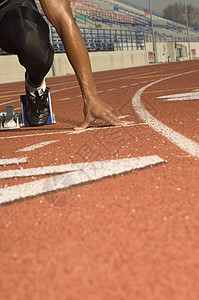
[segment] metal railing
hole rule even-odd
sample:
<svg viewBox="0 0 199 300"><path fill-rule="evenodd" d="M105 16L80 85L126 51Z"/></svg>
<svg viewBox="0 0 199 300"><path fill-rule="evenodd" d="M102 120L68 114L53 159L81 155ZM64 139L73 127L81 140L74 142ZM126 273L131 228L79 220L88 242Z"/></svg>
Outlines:
<svg viewBox="0 0 199 300"><path fill-rule="evenodd" d="M132 31L126 30L101 29L93 28L81 28L80 26L80 30L85 42L88 52L107 51L113 51L132 50L145 49L145 37L143 32ZM59 53L60 52L64 52L63 44L57 33L55 29L51 26L52 39L53 45L55 52Z"/></svg>

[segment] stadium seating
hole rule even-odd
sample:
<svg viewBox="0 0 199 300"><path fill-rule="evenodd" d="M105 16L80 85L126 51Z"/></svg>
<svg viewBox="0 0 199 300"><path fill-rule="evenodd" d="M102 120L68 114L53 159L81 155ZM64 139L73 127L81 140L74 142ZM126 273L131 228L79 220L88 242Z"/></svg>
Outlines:
<svg viewBox="0 0 199 300"><path fill-rule="evenodd" d="M113 51L139 49L145 49L145 43L152 40L152 31L149 10L140 7L132 3L132 0L70 0L70 3L74 18L81 31L88 50L93 52L98 51ZM185 25L166 19L160 14L153 12L154 33L157 41L162 41L183 42L187 40L187 29ZM62 42L54 28L49 24L52 43L56 52L64 52L64 48ZM190 33L190 41L197 42L199 41L199 27L190 25L189 27ZM39 11L43 14L40 2L36 0Z"/></svg>

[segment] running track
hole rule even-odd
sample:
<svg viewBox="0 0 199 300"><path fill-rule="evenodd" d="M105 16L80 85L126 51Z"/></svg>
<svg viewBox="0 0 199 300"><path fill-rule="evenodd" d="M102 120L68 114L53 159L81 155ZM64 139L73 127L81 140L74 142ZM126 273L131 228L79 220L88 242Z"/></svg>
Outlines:
<svg viewBox="0 0 199 300"><path fill-rule="evenodd" d="M95 81L101 97L114 108L115 114L121 118L132 121L132 125L125 127L111 127L99 120L87 130L79 133L73 132L73 127L81 123L83 119L80 89L74 76L50 78L47 82L51 90L52 105L56 116L56 124L39 128L25 128L18 131L1 131L0 140L0 229L1 268L0 283L0 300L102 300L119 299L176 300L199 299L198 279L199 275L199 190L198 186L199 170L199 61L191 61L142 67L95 73ZM0 84L0 111L5 111L6 105L11 104L20 112L19 95L24 93L23 83Z"/></svg>

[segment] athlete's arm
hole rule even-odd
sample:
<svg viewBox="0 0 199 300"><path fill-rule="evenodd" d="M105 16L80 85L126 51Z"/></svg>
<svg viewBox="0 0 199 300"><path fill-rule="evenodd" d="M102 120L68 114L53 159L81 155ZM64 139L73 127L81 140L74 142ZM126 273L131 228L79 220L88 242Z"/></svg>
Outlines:
<svg viewBox="0 0 199 300"><path fill-rule="evenodd" d="M89 57L83 38L79 29L73 17L69 2L68 0L40 0L43 9L46 16L51 23L56 29L59 35L63 42L66 53L70 62L73 67L78 79L82 93L84 104L84 111L85 119L79 129L84 129L88 127L93 121L99 118L107 122L112 125L122 125L126 123L121 121L112 113L112 109L105 103L99 98L97 91L96 86L93 79Z"/></svg>

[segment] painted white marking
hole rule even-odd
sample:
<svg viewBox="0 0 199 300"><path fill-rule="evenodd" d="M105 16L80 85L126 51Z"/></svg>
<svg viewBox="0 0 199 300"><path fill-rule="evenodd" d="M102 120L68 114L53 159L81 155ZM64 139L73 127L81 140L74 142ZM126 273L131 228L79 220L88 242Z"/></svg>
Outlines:
<svg viewBox="0 0 199 300"><path fill-rule="evenodd" d="M147 92L144 92L150 94L148 93L152 94L150 93L154 93L167 92L165 93L175 91L179 91L179 88L174 88L176 89L171 89L157 90L145 91ZM182 88L185 90L193 90L193 87L189 88Z"/></svg>
<svg viewBox="0 0 199 300"><path fill-rule="evenodd" d="M50 135L65 134L71 135L75 134L79 134L84 132L96 130L111 130L117 128L129 127L134 126L139 126L146 125L146 123L138 123L136 124L130 124L126 125L114 126L98 127L88 128L84 130L74 131L63 131L49 132L34 134L27 134L14 136L0 137L0 141L2 138L3 140L8 139L16 139L29 137L42 136Z"/></svg>
<svg viewBox="0 0 199 300"><path fill-rule="evenodd" d="M126 73L124 73L128 75L127 76L121 77L121 76L114 79L113 78L109 80L109 79L104 80L100 81L97 82L97 84L105 83L110 82L112 83L114 81L120 81L124 79L129 79L129 77L133 77L133 79L139 79L140 76L150 75L154 73L158 73L160 71L153 71L155 72L143 73L144 74L140 73L142 74L137 73L134 75L135 74L130 74ZM113 76L108 76L108 78L109 78Z"/></svg>
<svg viewBox="0 0 199 300"><path fill-rule="evenodd" d="M106 90L108 91L115 91L117 89L115 88L111 88L111 89Z"/></svg>
<svg viewBox="0 0 199 300"><path fill-rule="evenodd" d="M192 72L197 72L197 70L193 71L187 72L181 74L173 75L169 77L161 79L149 84L138 90L132 99L132 103L133 107L136 112L140 117L143 120L151 127L157 132L158 132L163 136L165 137L174 144L186 152L198 158L199 158L199 144L186 137L170 128L159 121L148 112L142 104L141 100L141 96L145 89L155 84L165 80L184 75L194 73Z"/></svg>
<svg viewBox="0 0 199 300"><path fill-rule="evenodd" d="M16 152L21 152L25 151L23 152L27 151L25 152L29 151L32 151L39 148L45 147L45 146L59 141L57 140L53 140L55 141L50 141L42 142L38 144L34 144L34 145L27 147L17 150Z"/></svg>
<svg viewBox="0 0 199 300"><path fill-rule="evenodd" d="M64 81L62 80L63 78L58 79L60 78L58 78L59 76L56 76L56 83L52 83L51 82L50 87L56 87L61 85L64 86L73 84L77 84L77 80L76 79L74 80L68 81L68 78L66 83L65 79ZM62 77L67 77L65 76L60 76Z"/></svg>
<svg viewBox="0 0 199 300"><path fill-rule="evenodd" d="M18 158L4 159L0 159L0 163L1 167L2 165L6 166L4 165L20 164L27 163L27 158L25 157L21 157L23 158Z"/></svg>
<svg viewBox="0 0 199 300"><path fill-rule="evenodd" d="M3 91L2 90L1 95L6 94L5 96L9 95L9 94L13 93L17 94L15 93L19 93L19 94L24 92L24 90L19 89L21 90L12 89L14 90L9 90Z"/></svg>
<svg viewBox="0 0 199 300"><path fill-rule="evenodd" d="M129 78L129 76L133 76L137 77L138 76L148 75L149 74L156 73L159 71L155 71L155 72L146 73L142 74L138 75L140 74L132 75L134 74L129 75L128 73L120 74L120 76L119 78L117 74L116 75L112 75L104 76L103 77L103 80L100 79L102 78L100 77L101 78L96 78L97 84L105 83L110 82L116 81L120 80L119 81L123 79ZM51 94L54 93L61 91L62 91L75 88L79 88L79 85L74 85L76 86L62 88L54 91L51 91ZM62 83L51 84L51 86L65 85L65 83L64 82L60 82ZM78 82L76 80L74 81L69 82L70 84ZM122 77L121 76L121 75L124 76L124 75L128 75L128 76ZM110 77L116 77L118 78L112 78L111 80ZM105 77L110 78L104 80L104 78L107 78ZM101 80L100 82L97 80Z"/></svg>
<svg viewBox="0 0 199 300"><path fill-rule="evenodd" d="M74 134L78 134L89 131L102 130L113 128L122 128L135 126L146 125L146 123L133 124L135 123L132 120L131 124L121 125L116 126L102 127L95 127L84 129L77 130L74 132L72 133ZM130 122L129 120L128 122Z"/></svg>
<svg viewBox="0 0 199 300"><path fill-rule="evenodd" d="M119 116L118 119L124 119L130 116L128 115L122 115L124 116Z"/></svg>
<svg viewBox="0 0 199 300"><path fill-rule="evenodd" d="M169 102L184 101L188 101L193 100L191 101L195 100L199 100L199 95L198 98L194 97L190 97L176 98L171 98L166 100L162 100L165 102Z"/></svg>
<svg viewBox="0 0 199 300"><path fill-rule="evenodd" d="M80 85L76 85L71 87L66 88L68 87L62 88L57 90L51 91L51 94L56 93L62 91L73 89L80 87L78 86Z"/></svg>
<svg viewBox="0 0 199 300"><path fill-rule="evenodd" d="M43 174L43 170L48 170L45 168L50 168L47 172L55 173L56 171L60 172L58 168L62 168L62 171L67 172L71 172L60 175L56 175L52 177L38 180L31 182L4 188L5 189L0 189L0 204L35 196L49 192L65 189L74 186L88 182L96 181L96 180L120 174L134 170L156 165L164 162L164 160L156 155L152 156L133 158L128 158L116 160L102 161L83 163L75 164L71 164L63 166L53 166L41 168L36 169L39 174ZM33 174L31 169L29 169L30 175L32 176ZM22 175L24 170L20 170Z"/></svg>
<svg viewBox="0 0 199 300"><path fill-rule="evenodd" d="M168 99L163 101L180 101L195 100L199 100L199 93L197 92L193 92L189 93L186 93L176 94L164 96L156 97L162 99Z"/></svg>
<svg viewBox="0 0 199 300"><path fill-rule="evenodd" d="M77 80L76 79L74 80L68 81L68 79L66 83L65 80L63 82L63 77L66 77L66 75L64 76L56 76L56 83L50 84L50 87L55 87L59 85L65 85L63 86L74 84L74 83L77 84ZM57 82L58 79L60 82Z"/></svg>
<svg viewBox="0 0 199 300"><path fill-rule="evenodd" d="M61 99L56 100L58 101L62 101L71 100L71 98L65 98Z"/></svg>
<svg viewBox="0 0 199 300"><path fill-rule="evenodd" d="M174 98L178 98L192 96L198 93L182 93L180 94L175 94L163 96L157 97L158 98L165 99Z"/></svg>
<svg viewBox="0 0 199 300"><path fill-rule="evenodd" d="M120 86L121 89L129 87L127 86Z"/></svg>
<svg viewBox="0 0 199 300"><path fill-rule="evenodd" d="M64 165L52 166L48 166L35 168L31 168L16 170L12 170L4 171L0 172L0 179L18 178L23 177L38 176L43 175L58 174L75 171L84 169L84 166L87 166L87 164L94 164L95 166L96 162L86 162L87 163L68 164ZM146 157L141 157L128 159L124 159L120 161L130 160L128 161L134 164L134 165L138 163L151 160L152 162L157 159L157 156L148 156ZM105 161L105 162L109 162L113 163L115 161L117 163L119 160L116 160L112 161ZM104 161L101 161L99 162L96 163L103 164L104 162Z"/></svg>
<svg viewBox="0 0 199 300"><path fill-rule="evenodd" d="M20 102L20 100L18 98L17 100L13 100L2 103L0 103L0 106L8 104L15 102Z"/></svg>

